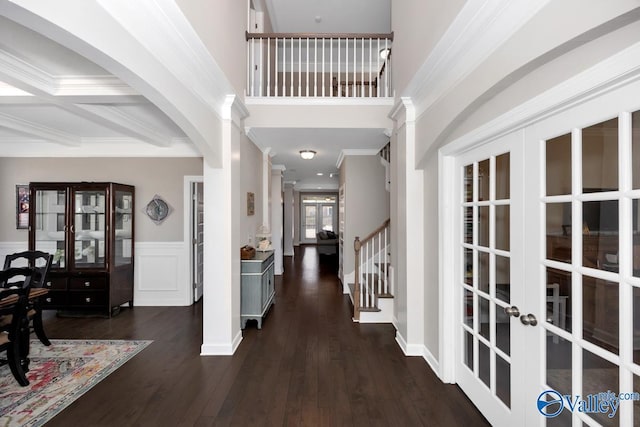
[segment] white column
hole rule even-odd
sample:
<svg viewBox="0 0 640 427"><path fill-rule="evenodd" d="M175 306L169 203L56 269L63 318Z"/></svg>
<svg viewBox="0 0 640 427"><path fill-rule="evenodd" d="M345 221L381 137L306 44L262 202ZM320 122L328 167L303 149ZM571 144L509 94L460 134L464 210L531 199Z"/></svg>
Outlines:
<svg viewBox="0 0 640 427"><path fill-rule="evenodd" d="M394 279L396 295L394 301L394 322L397 328L396 339L406 355L424 356L425 329L424 320L425 295L424 291L425 283L424 260L425 253L424 242L424 184L423 171L416 168L415 109L410 99L403 97L391 113L395 126L392 142L392 158L391 211L392 249L391 259L394 267Z"/></svg>
<svg viewBox="0 0 640 427"><path fill-rule="evenodd" d="M270 228L271 228L271 182L272 164L270 154L272 148L268 147L263 150L262 180L262 217L263 219L262 224Z"/></svg>
<svg viewBox="0 0 640 427"><path fill-rule="evenodd" d="M220 167L212 167L207 161L203 162L204 188L204 255L203 334L202 355L232 355L242 340L240 325L240 256L239 252L242 240L240 233L241 201L240 180L240 148L243 118L247 115L246 108L232 95L227 97L223 109L221 140L222 153Z"/></svg>
<svg viewBox="0 0 640 427"><path fill-rule="evenodd" d="M284 231L283 235L284 239L284 247L283 252L284 256L294 256L294 247L293 243L294 235L294 198L293 183L284 183Z"/></svg>
<svg viewBox="0 0 640 427"><path fill-rule="evenodd" d="M272 244L274 251L274 275L280 275L284 272L283 259L283 192L283 186L282 175L285 168L283 165L272 165L271 184L271 224Z"/></svg>

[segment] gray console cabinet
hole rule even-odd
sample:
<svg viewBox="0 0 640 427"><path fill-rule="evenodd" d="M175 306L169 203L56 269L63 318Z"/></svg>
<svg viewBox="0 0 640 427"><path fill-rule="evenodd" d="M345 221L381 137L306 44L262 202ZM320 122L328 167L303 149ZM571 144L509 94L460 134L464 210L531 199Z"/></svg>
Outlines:
<svg viewBox="0 0 640 427"><path fill-rule="evenodd" d="M263 319L266 315L271 305L275 303L274 270L274 254L272 250L267 252L257 252L253 259L247 260L241 260L241 328L244 329L248 320L253 319L257 320L258 325L258 329L261 329Z"/></svg>

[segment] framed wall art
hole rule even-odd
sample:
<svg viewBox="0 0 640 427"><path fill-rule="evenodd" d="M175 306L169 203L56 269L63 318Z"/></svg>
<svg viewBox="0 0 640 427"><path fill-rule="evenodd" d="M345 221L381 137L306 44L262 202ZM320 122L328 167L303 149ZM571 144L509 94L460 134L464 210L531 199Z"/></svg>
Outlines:
<svg viewBox="0 0 640 427"><path fill-rule="evenodd" d="M16 185L16 229L28 229L29 223L29 185L24 184Z"/></svg>
<svg viewBox="0 0 640 427"><path fill-rule="evenodd" d="M254 215L255 211L255 196L253 192L248 192L247 195L247 215L249 216Z"/></svg>

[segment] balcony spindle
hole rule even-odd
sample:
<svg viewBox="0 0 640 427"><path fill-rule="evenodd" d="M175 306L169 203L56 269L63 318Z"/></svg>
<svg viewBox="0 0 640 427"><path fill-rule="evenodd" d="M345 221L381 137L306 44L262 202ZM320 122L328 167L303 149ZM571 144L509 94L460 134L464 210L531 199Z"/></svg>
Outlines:
<svg viewBox="0 0 640 427"><path fill-rule="evenodd" d="M377 41L376 56L376 96L380 98L380 63L380 40L378 37Z"/></svg>
<svg viewBox="0 0 640 427"><path fill-rule="evenodd" d="M361 70L360 91L360 97L364 97L365 96L364 87L364 62L365 56L364 52L365 52L364 38L362 38L361 41Z"/></svg>
<svg viewBox="0 0 640 427"><path fill-rule="evenodd" d="M389 97L389 82L388 78L389 74L389 69L388 64L389 58L388 41L389 40L385 39L385 57L384 62L385 84L385 97Z"/></svg>
<svg viewBox="0 0 640 427"><path fill-rule="evenodd" d="M264 48L263 44L263 40L261 37L259 40L259 62L260 66L258 67L259 77L259 92L258 96L262 96L264 92L263 91L263 79L264 71L263 66L264 68L263 53Z"/></svg>
<svg viewBox="0 0 640 427"><path fill-rule="evenodd" d="M275 41L275 54L274 52L275 57L274 64L275 62L275 67L274 71L275 77L275 85L274 83L275 90L275 96L278 97L278 46L278 39L276 36Z"/></svg>
<svg viewBox="0 0 640 427"><path fill-rule="evenodd" d="M322 97L326 96L325 92L326 82L325 75L326 77L325 68L325 39L323 36L322 41Z"/></svg>
<svg viewBox="0 0 640 427"><path fill-rule="evenodd" d="M317 36L314 40L314 97L317 97L317 55Z"/></svg>
<svg viewBox="0 0 640 427"><path fill-rule="evenodd" d="M373 41L370 37L369 40L369 74L368 79L369 83L368 92L368 96L371 97L373 96L372 91L373 93L373 89L372 85L373 83L372 76L372 72L373 66L372 59Z"/></svg>
<svg viewBox="0 0 640 427"><path fill-rule="evenodd" d="M306 96L309 97L309 81L310 83L309 74L309 51L310 47L309 43L309 39L307 36L306 41Z"/></svg>
<svg viewBox="0 0 640 427"><path fill-rule="evenodd" d="M290 94L289 96L293 97L294 95L294 40L295 39L291 38L291 60L289 66L290 64Z"/></svg>
<svg viewBox="0 0 640 427"><path fill-rule="evenodd" d="M346 96L348 96L349 86L349 40L347 37L345 40L345 80ZM340 90L340 86L339 84L338 90Z"/></svg>

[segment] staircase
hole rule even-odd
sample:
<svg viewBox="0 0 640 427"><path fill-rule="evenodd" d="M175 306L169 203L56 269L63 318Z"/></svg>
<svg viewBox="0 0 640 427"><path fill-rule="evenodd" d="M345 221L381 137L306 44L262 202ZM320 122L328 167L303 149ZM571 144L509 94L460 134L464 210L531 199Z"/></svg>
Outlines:
<svg viewBox="0 0 640 427"><path fill-rule="evenodd" d="M363 323L391 323L393 316L393 291L390 261L389 225L390 221L386 220L380 227L363 239L356 237L354 242L355 260L355 283L348 283L349 293L354 309L353 321Z"/></svg>

